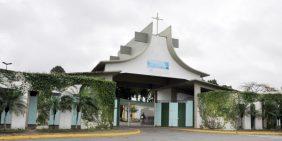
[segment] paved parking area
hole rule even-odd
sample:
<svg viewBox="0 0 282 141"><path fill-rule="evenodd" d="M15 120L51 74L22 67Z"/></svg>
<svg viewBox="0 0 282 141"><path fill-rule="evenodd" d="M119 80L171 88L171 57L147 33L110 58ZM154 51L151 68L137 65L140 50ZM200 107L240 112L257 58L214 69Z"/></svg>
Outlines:
<svg viewBox="0 0 282 141"><path fill-rule="evenodd" d="M282 141L282 136L263 136L235 135L229 135L215 134L197 133L184 131L180 131L172 128L140 128L142 132L141 134L137 135L130 136L124 137L100 138L85 138L73 139L75 138L69 139L44 139L44 141L80 141L78 140L87 141Z"/></svg>

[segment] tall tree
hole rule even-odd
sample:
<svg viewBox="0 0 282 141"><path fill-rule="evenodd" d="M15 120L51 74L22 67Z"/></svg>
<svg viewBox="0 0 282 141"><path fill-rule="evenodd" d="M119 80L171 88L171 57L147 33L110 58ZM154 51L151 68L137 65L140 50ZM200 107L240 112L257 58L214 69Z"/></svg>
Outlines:
<svg viewBox="0 0 282 141"><path fill-rule="evenodd" d="M212 84L218 85L217 80L215 79L211 79L211 80L206 81Z"/></svg>
<svg viewBox="0 0 282 141"><path fill-rule="evenodd" d="M65 69L64 71L63 67L59 66L57 66L53 67L50 71L50 73L65 73Z"/></svg>
<svg viewBox="0 0 282 141"><path fill-rule="evenodd" d="M277 90L273 87L270 86L266 84L253 82L248 82L246 83L245 83L241 86L244 91L249 92L259 93L272 92L276 92Z"/></svg>

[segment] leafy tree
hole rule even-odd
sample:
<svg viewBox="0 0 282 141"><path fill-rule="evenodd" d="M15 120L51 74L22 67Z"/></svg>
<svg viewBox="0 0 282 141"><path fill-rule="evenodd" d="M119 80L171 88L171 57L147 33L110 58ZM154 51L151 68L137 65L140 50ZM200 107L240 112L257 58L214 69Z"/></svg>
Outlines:
<svg viewBox="0 0 282 141"><path fill-rule="evenodd" d="M206 81L212 84L218 85L217 80L215 79L213 79L211 80Z"/></svg>
<svg viewBox="0 0 282 141"><path fill-rule="evenodd" d="M65 69L64 71L63 67L59 66L57 66L53 67L50 71L50 73L65 73Z"/></svg>
<svg viewBox="0 0 282 141"><path fill-rule="evenodd" d="M232 89L233 89L232 86L226 85L222 85L223 88Z"/></svg>
<svg viewBox="0 0 282 141"><path fill-rule="evenodd" d="M271 92L275 92L277 91L274 87L268 86L270 85L260 83L252 82L249 82L245 83L241 86L244 91L249 92L262 93Z"/></svg>
<svg viewBox="0 0 282 141"><path fill-rule="evenodd" d="M77 110L81 110L82 114L83 112L83 116L82 118L87 121L94 121L98 123L99 124L100 122L98 112L99 111L97 98L96 97L96 93L93 88L89 87L85 86L87 87L82 87L80 91L78 96L79 100L78 106Z"/></svg>
<svg viewBox="0 0 282 141"><path fill-rule="evenodd" d="M0 110L4 111L4 131L6 128L6 119L9 111L11 114L12 112L16 114L16 115L23 114L24 114L26 107L26 105L22 97L23 95L20 90L14 89L16 90L7 90L6 93L1 93L0 97L1 101L1 108Z"/></svg>

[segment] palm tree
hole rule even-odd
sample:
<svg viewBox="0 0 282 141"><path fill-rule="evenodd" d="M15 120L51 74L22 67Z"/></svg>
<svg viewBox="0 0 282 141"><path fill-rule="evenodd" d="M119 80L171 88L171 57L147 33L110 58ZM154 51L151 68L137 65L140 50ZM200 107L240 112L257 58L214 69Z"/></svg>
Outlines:
<svg viewBox="0 0 282 141"><path fill-rule="evenodd" d="M53 115L53 128L55 126L55 122L56 114L59 109L59 106L60 100L59 96L52 96L50 100L50 105L52 105L51 110L51 111Z"/></svg>
<svg viewBox="0 0 282 141"><path fill-rule="evenodd" d="M97 113L98 109L96 105L96 102L94 97L90 95L93 93L91 88L86 86L82 86L78 94L73 95L74 97L74 104L76 108L76 122L75 124L77 129L78 125L79 113L83 110L88 112L84 112L85 115L90 115L89 118L93 112L96 113Z"/></svg>
<svg viewBox="0 0 282 141"><path fill-rule="evenodd" d="M23 99L22 96L24 95L18 90L8 90L6 94L3 94L1 99L3 100L2 103L3 101L1 108L3 105L4 109L4 113L5 111L4 118L4 131L6 128L6 119L9 111L10 113L12 112L16 114L16 115L23 114L24 114L26 108L26 104Z"/></svg>

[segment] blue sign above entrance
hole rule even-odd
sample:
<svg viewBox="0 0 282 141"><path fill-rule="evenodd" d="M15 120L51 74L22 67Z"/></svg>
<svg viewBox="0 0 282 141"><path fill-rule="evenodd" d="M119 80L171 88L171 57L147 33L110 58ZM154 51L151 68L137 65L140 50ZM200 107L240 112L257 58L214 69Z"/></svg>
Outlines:
<svg viewBox="0 0 282 141"><path fill-rule="evenodd" d="M147 63L147 67L150 68L155 68L169 70L169 62L165 61L150 60L148 60Z"/></svg>

